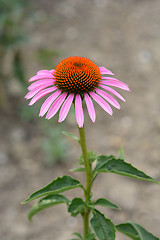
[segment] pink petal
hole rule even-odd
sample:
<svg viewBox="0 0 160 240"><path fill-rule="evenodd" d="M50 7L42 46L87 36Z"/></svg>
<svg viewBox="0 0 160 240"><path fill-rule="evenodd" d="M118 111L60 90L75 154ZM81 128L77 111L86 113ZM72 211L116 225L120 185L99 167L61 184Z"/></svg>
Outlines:
<svg viewBox="0 0 160 240"><path fill-rule="evenodd" d="M111 80L112 82L112 80L120 83L128 87L129 86L125 83L115 78L109 77L102 77L102 80Z"/></svg>
<svg viewBox="0 0 160 240"><path fill-rule="evenodd" d="M49 73L44 73L46 74L40 74L36 75L29 79L29 83L30 82L42 79L49 79L47 78L52 79L55 77L53 75Z"/></svg>
<svg viewBox="0 0 160 240"><path fill-rule="evenodd" d="M115 80L109 81L110 80L106 81L104 80L99 83L109 86L113 86L127 91L130 91L127 85L122 83L123 82L113 81Z"/></svg>
<svg viewBox="0 0 160 240"><path fill-rule="evenodd" d="M55 69L50 70L51 73L54 73L55 71Z"/></svg>
<svg viewBox="0 0 160 240"><path fill-rule="evenodd" d="M113 113L111 108L108 103L104 100L98 95L93 92L89 92L89 93L96 102L107 112L111 115L113 114L111 113Z"/></svg>
<svg viewBox="0 0 160 240"><path fill-rule="evenodd" d="M125 102L125 99L115 90L111 88L101 84L99 84L100 88L101 86L102 88L107 90L116 96L120 99Z"/></svg>
<svg viewBox="0 0 160 240"><path fill-rule="evenodd" d="M30 99L31 98L40 91L47 87L48 87L52 85L52 83L48 83L48 84L41 85L28 92L25 97L26 99Z"/></svg>
<svg viewBox="0 0 160 240"><path fill-rule="evenodd" d="M120 109L120 106L116 99L115 99L110 95L104 91L100 89L96 88L98 89L95 89L96 92L111 104L118 109Z"/></svg>
<svg viewBox="0 0 160 240"><path fill-rule="evenodd" d="M43 90L34 96L30 102L29 105L32 105L41 98L51 92L55 91L57 88L55 85L54 87L53 87Z"/></svg>
<svg viewBox="0 0 160 240"><path fill-rule="evenodd" d="M75 101L75 108L76 118L79 128L82 128L84 123L84 117L82 105L82 102L80 94L76 94Z"/></svg>
<svg viewBox="0 0 160 240"><path fill-rule="evenodd" d="M65 92L61 94L54 102L50 108L46 116L46 119L49 119L53 117L57 112L65 99L67 95L67 93Z"/></svg>
<svg viewBox="0 0 160 240"><path fill-rule="evenodd" d="M112 77L106 77L102 76L102 79L109 80L113 80L121 82L117 79ZM123 83L123 82L122 81L122 83Z"/></svg>
<svg viewBox="0 0 160 240"><path fill-rule="evenodd" d="M110 77L102 77L101 83L102 82L103 84L103 78L105 80L107 80L119 83L120 84L128 89L129 92L130 90L127 84L123 82L118 80L118 79ZM106 82L107 82L108 81L106 81Z"/></svg>
<svg viewBox="0 0 160 240"><path fill-rule="evenodd" d="M61 90L57 90L57 91L52 94L52 95L48 97L42 105L40 111L39 116L41 117L45 115L45 114L48 110L51 105L57 97L61 94Z"/></svg>
<svg viewBox="0 0 160 240"><path fill-rule="evenodd" d="M31 84L28 88L28 90L32 90L37 87L44 84L51 83L52 83L53 85L54 81L53 79L42 79L44 80L39 80Z"/></svg>
<svg viewBox="0 0 160 240"><path fill-rule="evenodd" d="M99 69L101 73L101 74L105 74L114 75L112 72L104 67L99 67Z"/></svg>
<svg viewBox="0 0 160 240"><path fill-rule="evenodd" d="M85 97L86 104L88 111L90 117L93 122L95 122L96 116L94 106L92 101L90 97L87 93L84 93L84 97Z"/></svg>
<svg viewBox="0 0 160 240"><path fill-rule="evenodd" d="M72 92L67 98L62 106L59 114L59 118L58 122L60 122L64 121L64 120L66 117L70 109L71 105L73 101L74 95Z"/></svg>

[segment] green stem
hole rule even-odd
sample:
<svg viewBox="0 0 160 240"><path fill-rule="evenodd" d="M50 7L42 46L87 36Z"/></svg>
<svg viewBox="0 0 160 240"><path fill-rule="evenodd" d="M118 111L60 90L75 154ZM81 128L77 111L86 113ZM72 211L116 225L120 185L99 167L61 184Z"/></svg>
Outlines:
<svg viewBox="0 0 160 240"><path fill-rule="evenodd" d="M87 148L86 145L85 130L84 126L81 128L79 128L80 142L81 147L83 156L85 169L86 177L86 181L85 198L86 208L83 216L84 238L86 237L89 232L89 217L90 211L88 207L90 197L91 193L91 182L92 178L91 167L88 158Z"/></svg>

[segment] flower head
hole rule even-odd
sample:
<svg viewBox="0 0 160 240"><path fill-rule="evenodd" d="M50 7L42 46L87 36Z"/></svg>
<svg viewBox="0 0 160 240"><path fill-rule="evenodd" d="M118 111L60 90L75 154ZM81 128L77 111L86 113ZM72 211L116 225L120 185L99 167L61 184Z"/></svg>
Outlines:
<svg viewBox="0 0 160 240"><path fill-rule="evenodd" d="M113 73L104 67L98 67L96 63L91 60L87 58L81 57L70 57L63 60L57 65L55 69L51 70L43 70L39 71L36 75L29 79L29 82L33 82L28 88L29 91L25 97L27 99L33 98L28 105L33 105L37 101L46 95L50 93L49 97L45 100L41 107L39 116L43 117L46 113L46 119L52 118L58 111L60 109L58 122L62 122L66 117L73 102L75 106L76 119L79 127L83 127L84 120L83 107L82 105L84 100L86 104L90 118L94 123L96 117L93 103L93 99L108 113L112 116L112 109L108 103L117 108L120 109L120 105L114 97L110 95L110 93L117 97L123 101L125 100L117 91L110 87L110 86L118 88L129 91L128 86L124 83L112 77L105 75L114 75Z"/></svg>

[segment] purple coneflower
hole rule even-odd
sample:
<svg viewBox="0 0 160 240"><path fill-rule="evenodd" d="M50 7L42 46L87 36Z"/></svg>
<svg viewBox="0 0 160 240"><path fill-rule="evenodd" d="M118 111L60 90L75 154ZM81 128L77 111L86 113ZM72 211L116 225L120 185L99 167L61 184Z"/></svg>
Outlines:
<svg viewBox="0 0 160 240"><path fill-rule="evenodd" d="M82 57L70 57L63 60L57 65L55 69L51 70L43 70L39 71L36 75L29 79L29 82L34 82L28 87L29 93L24 97L27 99L33 98L28 105L32 105L41 98L50 93L52 93L44 102L41 107L39 115L41 117L46 114L46 119L52 118L58 111L60 109L58 122L62 122L66 117L73 102L75 106L76 119L79 127L82 128L84 121L83 107L82 104L84 99L85 101L91 121L95 122L95 118L96 118L94 106L92 101L93 99L108 113L112 116L112 109L108 103L120 110L120 105L114 97L109 94L110 93L114 95L123 101L125 100L118 92L110 87L108 86L116 87L125 90L129 91L128 85L112 77L105 75L114 75L113 73L104 67L98 67L96 63L89 59Z"/></svg>

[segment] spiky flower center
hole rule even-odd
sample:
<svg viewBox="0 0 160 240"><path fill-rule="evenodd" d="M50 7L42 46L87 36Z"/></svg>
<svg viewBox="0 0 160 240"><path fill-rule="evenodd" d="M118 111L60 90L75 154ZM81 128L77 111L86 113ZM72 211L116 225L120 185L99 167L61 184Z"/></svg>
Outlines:
<svg viewBox="0 0 160 240"><path fill-rule="evenodd" d="M97 65L92 60L82 57L70 57L63 60L56 66L54 75L56 80L55 84L57 84L58 88L62 90L63 91L71 93L82 93L94 90L98 85L101 79L101 74L99 69Z"/></svg>

